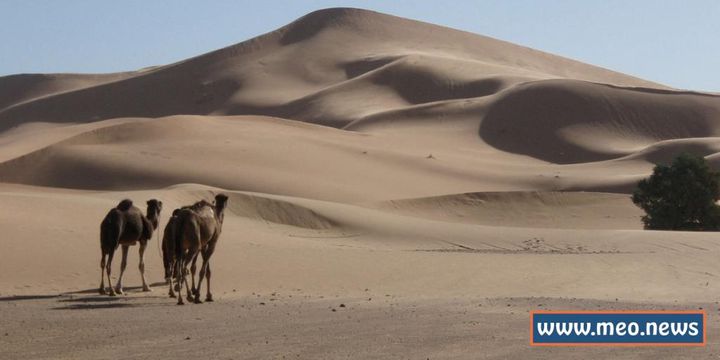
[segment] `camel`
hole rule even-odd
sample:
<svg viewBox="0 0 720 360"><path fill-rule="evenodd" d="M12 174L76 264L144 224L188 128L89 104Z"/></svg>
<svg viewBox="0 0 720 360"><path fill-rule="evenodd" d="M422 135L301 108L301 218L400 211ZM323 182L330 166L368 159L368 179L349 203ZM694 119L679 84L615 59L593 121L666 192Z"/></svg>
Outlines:
<svg viewBox="0 0 720 360"><path fill-rule="evenodd" d="M166 286L167 285L171 285L168 293L171 298L177 297L172 289L179 290L180 283L175 283L174 286L172 280L174 276L175 262L175 247L174 240L177 229L177 216L182 209L191 209L192 205L186 206L174 210L164 230L164 233L162 241L162 252ZM197 257L192 260L191 270L192 274L192 286L191 291L193 295L196 291L195 282L196 263Z"/></svg>
<svg viewBox="0 0 720 360"><path fill-rule="evenodd" d="M167 285L171 284L173 275L174 253L174 245L173 243L175 235L175 230L177 219L177 215L181 209L179 208L174 210L165 227L162 242L162 252L165 275L165 281ZM173 298L175 297L171 290L170 294Z"/></svg>
<svg viewBox="0 0 720 360"><path fill-rule="evenodd" d="M224 218L224 212L229 198L223 194L217 194L215 198L215 204L202 200L188 207L179 209L176 215L173 244L175 257L174 273L178 286L178 305L183 305L182 290L182 283L186 284L187 300L197 304L201 303L200 298L200 291L203 279L207 277L207 286L206 301L213 301L210 284L211 276L210 259L214 251L221 232ZM197 288L194 283L194 265L193 268L193 291L189 287L186 277L188 263L197 261L198 252L202 257L203 261L198 279ZM174 287L171 278L170 289L171 295Z"/></svg>
<svg viewBox="0 0 720 360"><path fill-rule="evenodd" d="M125 199L108 212L101 224L100 238L102 255L101 260L101 282L99 290L99 294L106 294L105 283L105 275L102 271L106 272L109 289L109 295L123 294L122 278L127 264L127 256L129 248L139 242L139 270L141 275L143 291L151 291L145 279L144 253L147 246L147 242L152 236L153 232L157 229L160 213L162 209L162 202L155 199L147 200L147 217L135 206L131 200ZM115 251L122 244L122 257L120 274L115 288L113 289L110 276L113 256Z"/></svg>
<svg viewBox="0 0 720 360"><path fill-rule="evenodd" d="M175 246L174 241L177 225L177 221L180 210L193 208L191 204L190 206L185 206L174 210L165 227L162 242L162 252L166 286L170 284L169 297L174 298L176 295L172 289L179 290L179 283L173 284L172 280L174 276L175 262ZM191 265L192 281L191 280L192 286L191 290L194 295L196 291L195 284L196 261L198 257L194 257Z"/></svg>

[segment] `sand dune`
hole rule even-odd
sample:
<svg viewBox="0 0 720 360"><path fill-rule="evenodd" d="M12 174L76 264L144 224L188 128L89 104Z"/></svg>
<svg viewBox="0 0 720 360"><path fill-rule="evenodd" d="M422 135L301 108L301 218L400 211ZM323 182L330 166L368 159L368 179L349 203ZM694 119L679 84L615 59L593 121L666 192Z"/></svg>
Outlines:
<svg viewBox="0 0 720 360"><path fill-rule="evenodd" d="M216 259L216 289L227 298L282 288L299 288L308 294L321 295L362 296L366 287L378 293L437 296L521 296L576 297L612 300L617 297L632 301L677 300L711 301L715 295L713 257L720 249L712 234L672 233L604 229L591 232L567 229L507 227L498 224L482 226L447 221L432 213L443 209L415 207L413 216L400 207L377 209L370 207L274 195L228 191L232 202L220 251ZM6 206L2 214L6 253L4 266L24 271L0 275L1 294L27 294L94 289L98 275L97 225L104 210L126 196L139 200L162 198L168 210L202 197L208 198L219 189L196 185L175 186L171 188L128 192L91 192L4 185L0 194ZM615 213L615 222L638 220L633 214L622 215L615 199L595 200L591 209L600 213ZM162 279L162 265L154 238L147 260L151 283ZM528 215L528 222L538 218L537 210L499 204L493 206L515 217ZM571 223L590 222L597 218L588 209L567 220ZM137 280L136 256L133 251L128 278L130 286ZM564 199L583 199L569 194L553 196ZM43 226L37 226L27 221L28 213ZM617 287L617 276L622 276L622 287ZM230 292L240 286L240 294ZM452 270L439 271L449 265Z"/></svg>
<svg viewBox="0 0 720 360"><path fill-rule="evenodd" d="M623 88L565 80L558 80L534 82L517 86L505 94L491 106L480 127L480 135L493 146L506 151L525 154L555 163L570 163L603 160L626 155L643 147L662 140L717 136L720 113L720 96L681 92L658 91L649 89Z"/></svg>
<svg viewBox="0 0 720 360"><path fill-rule="evenodd" d="M101 74L22 74L0 77L0 110L14 105L48 96L94 86L109 82L116 81L128 78L134 75L131 71L127 73Z"/></svg>
<svg viewBox="0 0 720 360"><path fill-rule="evenodd" d="M715 234L641 231L640 213L627 195L655 164L667 162L683 151L705 156L715 168L720 168L720 96L681 90L483 36L359 9L329 9L315 12L268 34L180 62L127 73L100 75L14 75L0 78L0 200L1 255L0 299L10 303L39 296L38 307L55 306L45 298L61 293L82 307L58 306L58 310L107 308L109 300L93 297L99 276L98 224L109 208L128 196L140 204L153 197L165 202L160 227L173 209L221 191L231 195L224 231L213 264L213 287L230 315L262 295L293 292L295 299L266 314L264 331L275 332L293 311L308 303L315 311L336 297L354 304L383 297L409 314L415 313L413 302L428 304L441 315L458 299L472 303L519 303L518 315L534 307L536 296L559 306L592 308L621 300L632 306L706 306L719 296L716 265L720 250ZM133 248L126 283L132 291L119 301L142 301L138 311L159 324L173 323L156 310L165 304L161 261L154 238L147 260L148 278L156 286L155 298L134 291L136 255ZM528 325L515 314L473 306L471 313L494 324L512 324L503 334L519 339ZM380 326L396 326L391 315L369 311L362 320L376 319ZM517 346L504 343L499 358L525 358ZM433 353L475 358L477 354L445 351L435 345ZM13 355L31 346L12 335ZM9 314L12 323L25 323L28 311ZM314 346L308 358L334 357ZM60 326L71 327L72 314L62 312ZM302 318L297 328L316 328L312 319ZM440 338L453 331L425 325ZM216 327L204 326L205 336L219 335ZM486 343L492 347L502 342L494 337ZM101 316L88 311L90 320Z"/></svg>
<svg viewBox="0 0 720 360"><path fill-rule="evenodd" d="M376 208L402 214L440 221L488 225L493 226L576 229L641 229L640 217L642 213L630 200L629 196L617 194L573 192L486 192L478 193L456 194L423 198L393 200L378 203Z"/></svg>
<svg viewBox="0 0 720 360"><path fill-rule="evenodd" d="M334 99L352 97L353 91L345 92L347 87L363 93L367 99L392 101L392 97L409 98L411 102L445 99L455 96L476 97L493 89L498 76L522 76L536 78L571 78L636 86L660 86L646 81L486 37L362 10L348 9L331 9L310 14L276 31L242 43L172 65L156 68L130 78L49 96L0 112L0 122L5 129L17 125L19 121L70 122L84 122L120 117L153 117L180 114L257 114L286 117L341 126L349 121L349 116L367 115L361 105L345 104L345 115L328 119L320 118L300 100L304 98L336 106ZM341 86L364 73L376 71L373 67L382 65L390 59L403 62L405 66L389 71L379 79L354 86ZM413 86L409 79L419 85L435 85L429 88ZM388 88L378 94L378 88Z"/></svg>

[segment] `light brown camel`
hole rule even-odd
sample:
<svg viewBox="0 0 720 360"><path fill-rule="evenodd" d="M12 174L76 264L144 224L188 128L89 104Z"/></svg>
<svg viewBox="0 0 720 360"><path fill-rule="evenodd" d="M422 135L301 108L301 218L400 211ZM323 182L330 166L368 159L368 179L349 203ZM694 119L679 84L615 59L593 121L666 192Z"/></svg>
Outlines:
<svg viewBox="0 0 720 360"><path fill-rule="evenodd" d="M178 284L185 283L188 301L200 302L200 291L203 279L207 276L207 288L206 301L213 301L210 285L211 274L210 259L214 251L221 232L224 218L224 212L229 198L223 194L217 194L215 198L215 204L202 200L189 207L181 209L177 212L174 233L175 237L173 242L175 257L175 277ZM198 279L196 291L191 290L186 279L187 265L196 260L198 253L202 255L203 261ZM178 290L178 306L183 304L181 285ZM170 292L172 294L173 286L171 279Z"/></svg>
<svg viewBox="0 0 720 360"><path fill-rule="evenodd" d="M146 281L144 273L144 254L148 241L158 226L158 220L162 207L162 202L155 199L147 201L147 216L144 216L138 208L134 206L131 200L125 198L117 206L109 211L101 224L100 238L102 255L101 260L101 282L99 290L100 295L106 293L104 282L105 278L104 270L106 274L109 288L109 295L113 296L117 293L123 294L122 279L127 263L127 256L129 247L139 242L139 268L142 280L143 291L151 291ZM121 244L123 250L120 274L115 289L113 289L110 276L113 256L115 251Z"/></svg>

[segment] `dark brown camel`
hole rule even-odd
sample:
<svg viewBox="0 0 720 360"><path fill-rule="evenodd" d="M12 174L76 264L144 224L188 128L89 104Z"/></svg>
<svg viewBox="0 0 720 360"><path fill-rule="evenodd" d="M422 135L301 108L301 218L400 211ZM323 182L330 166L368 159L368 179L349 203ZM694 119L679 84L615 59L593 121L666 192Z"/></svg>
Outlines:
<svg viewBox="0 0 720 360"><path fill-rule="evenodd" d="M173 275L174 253L174 244L173 244L177 219L177 215L181 209L175 209L169 219L164 231L162 242L162 247L163 263L164 267L166 284L171 284ZM175 296L171 291L171 296L175 298Z"/></svg>
<svg viewBox="0 0 720 360"><path fill-rule="evenodd" d="M174 290L179 290L180 283L175 283L173 288L173 282L175 266L175 244L174 244L177 228L177 221L180 210L185 209L189 209L193 206L186 206L174 210L165 227L162 242L162 251L166 285L170 285L169 295L172 299L176 296ZM195 281L194 277L196 269L196 261L197 257L195 257L192 262L191 270L192 272L192 293L195 294Z"/></svg>
<svg viewBox="0 0 720 360"><path fill-rule="evenodd" d="M217 194L215 198L215 204L202 200L189 207L180 209L176 215L176 222L174 232L175 237L173 242L175 257L175 268L174 275L180 287L177 296L179 305L183 304L181 283L185 283L188 301L200 302L200 291L203 279L207 276L207 288L206 301L213 301L210 286L211 273L210 266L210 258L214 251L221 232L224 218L224 212L229 198L223 194ZM187 268L188 264L196 260L198 253L202 255L203 261L198 279L196 291L192 291L189 286L186 277ZM173 287L171 279L170 289L172 293Z"/></svg>
<svg viewBox="0 0 720 360"><path fill-rule="evenodd" d="M147 201L147 216L143 215L139 208L134 206L131 200L125 198L117 206L109 211L101 224L100 238L102 255L101 262L101 282L99 290L100 294L106 294L103 269L107 275L109 293L112 297L117 293L123 294L122 283L122 277L127 264L127 256L129 247L139 242L139 268L142 280L143 291L151 291L144 276L144 254L148 241L158 226L158 220L162 207L162 202L154 199ZM115 250L121 245L123 250L120 275L114 290L110 278L112 261Z"/></svg>

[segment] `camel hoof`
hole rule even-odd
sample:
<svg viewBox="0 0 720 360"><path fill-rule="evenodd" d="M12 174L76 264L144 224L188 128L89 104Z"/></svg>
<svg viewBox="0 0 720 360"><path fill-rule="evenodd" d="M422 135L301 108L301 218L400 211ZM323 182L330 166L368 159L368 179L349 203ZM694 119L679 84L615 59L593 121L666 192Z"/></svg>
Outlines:
<svg viewBox="0 0 720 360"><path fill-rule="evenodd" d="M152 292L152 289L146 286L147 287L145 287L141 290L144 292Z"/></svg>
<svg viewBox="0 0 720 360"><path fill-rule="evenodd" d="M193 301L194 303L194 298L192 296L188 295L186 299L187 299L187 301L192 303Z"/></svg>
<svg viewBox="0 0 720 360"><path fill-rule="evenodd" d="M108 295L112 297L116 296L116 293L114 291L110 291Z"/></svg>
<svg viewBox="0 0 720 360"><path fill-rule="evenodd" d="M212 296L207 296L205 300L207 302L212 302L214 301Z"/></svg>
<svg viewBox="0 0 720 360"><path fill-rule="evenodd" d="M103 295L107 294L106 290L104 289L106 288L100 288L99 290L99 294L102 295Z"/></svg>
<svg viewBox="0 0 720 360"><path fill-rule="evenodd" d="M179 305L183 305L185 304L181 301L180 301L176 304Z"/></svg>

